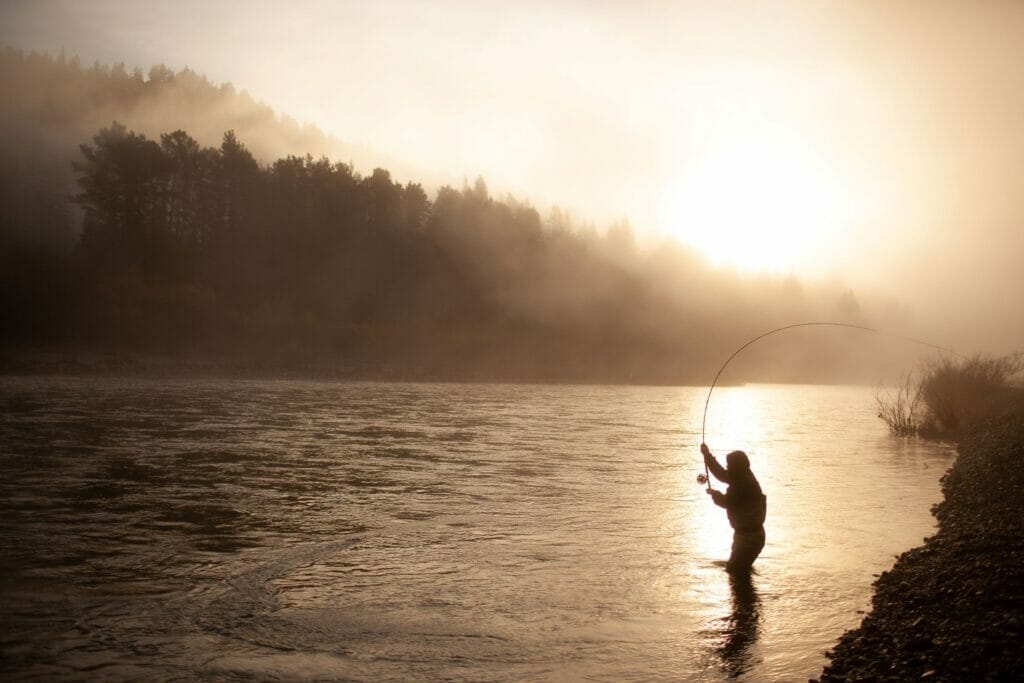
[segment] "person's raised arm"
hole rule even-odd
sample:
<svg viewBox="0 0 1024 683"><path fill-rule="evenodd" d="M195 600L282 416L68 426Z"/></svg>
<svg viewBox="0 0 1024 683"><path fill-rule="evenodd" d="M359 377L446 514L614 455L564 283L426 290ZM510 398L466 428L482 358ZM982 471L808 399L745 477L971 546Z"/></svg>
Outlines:
<svg viewBox="0 0 1024 683"><path fill-rule="evenodd" d="M731 483L726 469L722 467L711 453L706 443L701 443L701 453L703 454L705 464L712 474L719 480L727 484Z"/></svg>

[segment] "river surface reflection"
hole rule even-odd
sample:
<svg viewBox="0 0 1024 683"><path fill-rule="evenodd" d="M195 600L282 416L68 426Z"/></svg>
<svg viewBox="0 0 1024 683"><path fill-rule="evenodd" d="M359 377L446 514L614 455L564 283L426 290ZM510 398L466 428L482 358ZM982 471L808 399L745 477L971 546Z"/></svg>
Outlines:
<svg viewBox="0 0 1024 683"><path fill-rule="evenodd" d="M153 380L96 378L0 378L0 542L3 548L1 671L39 679L233 677L380 680L803 680L820 672L824 652L869 604L872 577L933 529L929 506L940 498L938 480L954 456L946 446L890 438L875 413L871 389L845 387L765 386L717 388L710 404L707 439L715 452L745 449L768 497L767 544L750 582L732 582L722 569L732 539L727 521L696 482L704 388Z"/></svg>

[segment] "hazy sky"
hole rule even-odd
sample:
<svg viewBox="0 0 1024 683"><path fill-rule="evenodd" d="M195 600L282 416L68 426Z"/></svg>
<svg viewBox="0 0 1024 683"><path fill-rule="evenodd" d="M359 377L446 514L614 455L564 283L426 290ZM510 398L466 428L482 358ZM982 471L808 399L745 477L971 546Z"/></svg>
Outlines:
<svg viewBox="0 0 1024 683"><path fill-rule="evenodd" d="M912 303L923 319L943 318L959 331L952 344L1006 351L1024 344L1024 3L966 2L608 2L591 0L539 2L265 2L24 1L0 3L0 44L79 55L83 60L192 68L217 81L230 81L284 113L432 172L457 178L484 175L493 190L514 192L543 206L555 202L601 225L623 216L641 233L673 235L698 247L714 261L738 267L840 277L861 290L877 288Z"/></svg>

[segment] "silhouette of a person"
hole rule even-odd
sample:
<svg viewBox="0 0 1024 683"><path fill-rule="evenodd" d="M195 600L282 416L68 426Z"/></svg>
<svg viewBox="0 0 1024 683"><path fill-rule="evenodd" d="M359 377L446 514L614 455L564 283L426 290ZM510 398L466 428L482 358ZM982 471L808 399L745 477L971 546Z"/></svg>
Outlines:
<svg viewBox="0 0 1024 683"><path fill-rule="evenodd" d="M731 554L726 566L728 572L736 574L749 573L754 562L765 545L764 523L766 515L766 499L756 478L750 468L749 459L743 451L733 451L727 455L725 469L720 465L706 445L702 443L701 450L706 465L715 478L728 485L725 494L710 487L706 490L715 504L726 509L730 524L734 530Z"/></svg>

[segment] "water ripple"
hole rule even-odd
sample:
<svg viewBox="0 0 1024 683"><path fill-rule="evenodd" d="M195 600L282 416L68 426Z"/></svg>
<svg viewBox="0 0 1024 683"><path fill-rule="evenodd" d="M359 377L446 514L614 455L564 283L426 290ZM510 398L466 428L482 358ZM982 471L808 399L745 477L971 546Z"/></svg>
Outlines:
<svg viewBox="0 0 1024 683"><path fill-rule="evenodd" d="M769 497L768 543L750 589L731 585L718 562L728 554L730 535L724 518L693 481L701 467L695 441L706 390L686 388L155 380L95 378L5 378L0 381L0 539L2 550L0 673L47 680L226 677L287 678L528 680L797 679L817 675L826 649L868 603L871 576L932 529L928 510L951 453L935 445L889 439L875 418L869 390L831 387L726 387L716 392L707 426L713 449L746 448Z"/></svg>

